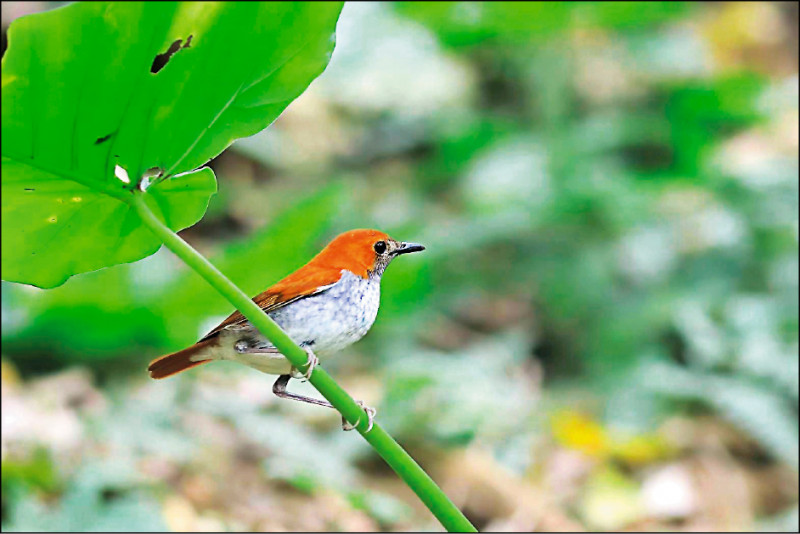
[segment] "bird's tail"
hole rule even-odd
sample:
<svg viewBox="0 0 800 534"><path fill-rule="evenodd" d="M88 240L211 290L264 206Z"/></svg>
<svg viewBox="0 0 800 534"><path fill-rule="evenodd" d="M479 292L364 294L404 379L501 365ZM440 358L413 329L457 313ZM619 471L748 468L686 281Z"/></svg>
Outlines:
<svg viewBox="0 0 800 534"><path fill-rule="evenodd" d="M158 379L165 378L207 362L211 361L212 357L206 357L203 353L210 345L216 344L217 340L213 338L201 341L185 349L163 356L152 361L148 368L151 378Z"/></svg>

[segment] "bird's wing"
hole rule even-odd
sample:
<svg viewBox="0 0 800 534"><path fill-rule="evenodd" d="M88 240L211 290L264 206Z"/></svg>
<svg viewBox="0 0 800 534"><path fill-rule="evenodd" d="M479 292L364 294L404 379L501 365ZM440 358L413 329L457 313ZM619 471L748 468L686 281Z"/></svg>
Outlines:
<svg viewBox="0 0 800 534"><path fill-rule="evenodd" d="M272 312L298 300L322 293L331 288L341 278L341 272L331 272L327 270L317 269L310 271L300 269L252 299L265 313ZM226 328L247 322L246 318L237 310L200 340L201 342L214 336ZM326 283L333 279L334 283Z"/></svg>

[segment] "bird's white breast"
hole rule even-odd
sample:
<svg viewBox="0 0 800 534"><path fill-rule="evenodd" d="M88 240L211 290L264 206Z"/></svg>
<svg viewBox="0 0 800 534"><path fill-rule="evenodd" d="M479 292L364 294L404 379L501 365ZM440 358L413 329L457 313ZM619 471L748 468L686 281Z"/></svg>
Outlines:
<svg viewBox="0 0 800 534"><path fill-rule="evenodd" d="M379 308L380 290L380 280L372 277L365 279L343 269L341 278L327 290L319 294L299 300L269 314L287 333L295 342L308 346L318 355L324 355L338 351L359 340L368 332L375 320Z"/></svg>
<svg viewBox="0 0 800 534"><path fill-rule="evenodd" d="M299 345L308 347L321 359L328 355L339 351L362 338L374 323L379 308L380 288L380 277L364 279L344 269L341 278L322 293L298 300L270 313L270 317ZM235 343L245 339L251 347L260 350L275 347L248 323L229 328L220 333L219 344L203 354L204 358L238 361L267 373L276 374L288 374L291 366L281 353L240 353L234 350Z"/></svg>

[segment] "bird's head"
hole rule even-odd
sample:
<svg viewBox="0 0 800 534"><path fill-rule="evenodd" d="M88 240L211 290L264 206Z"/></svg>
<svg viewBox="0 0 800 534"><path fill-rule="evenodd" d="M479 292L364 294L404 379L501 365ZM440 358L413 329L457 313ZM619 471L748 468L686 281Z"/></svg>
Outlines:
<svg viewBox="0 0 800 534"><path fill-rule="evenodd" d="M312 261L322 266L348 270L364 278L371 276L381 276L388 265L394 258L400 255L425 250L424 246L416 243L396 241L384 233L377 230L365 229L357 229L340 234L323 249Z"/></svg>

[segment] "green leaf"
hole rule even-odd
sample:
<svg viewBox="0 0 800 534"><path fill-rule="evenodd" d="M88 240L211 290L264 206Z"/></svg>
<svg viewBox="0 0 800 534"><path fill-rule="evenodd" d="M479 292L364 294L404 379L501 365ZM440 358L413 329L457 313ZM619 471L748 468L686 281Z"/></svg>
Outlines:
<svg viewBox="0 0 800 534"><path fill-rule="evenodd" d="M3 157L2 204L2 271L4 280L34 284L41 287L54 287L62 284L73 274L96 270L111 265L136 261L155 252L162 243L141 225L140 220L128 204L97 190L17 162L8 162ZM204 214L210 195L217 191L214 173L208 167L158 183L148 191L147 202L172 228L181 229L194 224Z"/></svg>
<svg viewBox="0 0 800 534"><path fill-rule="evenodd" d="M2 105L3 279L47 287L56 287L72 275L119 263L134 261L153 253L160 245L126 204L145 176L156 176L146 195L151 208L173 229L187 228L201 217L216 186L211 170L187 174L213 158L238 138L254 134L269 125L325 68L332 52L334 31L341 4L216 2L80 3L16 20L9 29L9 46L2 63ZM119 178L123 168L128 181Z"/></svg>

